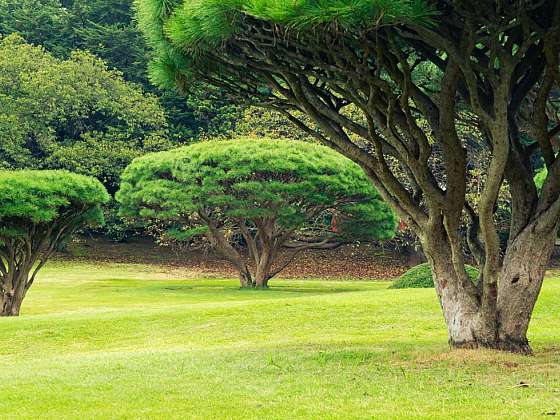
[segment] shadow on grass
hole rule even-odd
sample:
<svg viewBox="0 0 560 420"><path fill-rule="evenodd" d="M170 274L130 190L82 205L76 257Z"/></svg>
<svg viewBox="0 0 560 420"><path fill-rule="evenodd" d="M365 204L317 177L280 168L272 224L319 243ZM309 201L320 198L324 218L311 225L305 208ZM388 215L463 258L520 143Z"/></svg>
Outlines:
<svg viewBox="0 0 560 420"><path fill-rule="evenodd" d="M129 292L133 294L140 292L156 293L160 291L165 293L190 294L194 295L199 294L214 293L219 290L230 296L244 296L248 295L272 297L277 297L299 295L323 295L365 291L369 289L354 287L326 287L322 285L315 286L273 285L266 289L242 288L236 285L233 281L227 280L202 280L198 281L188 280L174 280L170 281L160 280L149 280L101 279L95 281L90 287L95 288L112 289L116 292ZM218 298L220 295L213 295Z"/></svg>

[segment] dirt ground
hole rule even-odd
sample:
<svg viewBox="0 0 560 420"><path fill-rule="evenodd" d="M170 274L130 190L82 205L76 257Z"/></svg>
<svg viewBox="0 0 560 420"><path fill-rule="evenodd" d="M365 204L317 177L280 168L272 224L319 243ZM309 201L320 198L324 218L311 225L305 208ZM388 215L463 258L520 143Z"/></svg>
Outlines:
<svg viewBox="0 0 560 420"><path fill-rule="evenodd" d="M58 259L81 259L97 261L156 264L185 269L202 275L235 276L235 271L228 262L212 251L192 250L175 250L158 246L152 240L145 238L138 238L125 243L116 243L100 238L83 238L68 245L67 249L57 255ZM411 265L405 256L396 254L393 250L365 244L359 245L346 245L334 250L309 250L303 253L285 270L281 273L280 277L319 278L391 279L399 276L407 270Z"/></svg>

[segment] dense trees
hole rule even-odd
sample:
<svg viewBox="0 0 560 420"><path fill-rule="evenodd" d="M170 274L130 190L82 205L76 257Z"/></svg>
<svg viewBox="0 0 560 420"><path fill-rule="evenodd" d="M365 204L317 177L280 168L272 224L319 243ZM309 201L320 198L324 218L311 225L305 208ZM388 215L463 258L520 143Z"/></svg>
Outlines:
<svg viewBox="0 0 560 420"><path fill-rule="evenodd" d="M100 182L92 178L63 171L27 171L0 171L0 316L18 316L24 298L35 279L36 275L60 243L67 239L76 229L89 225L98 224L104 220L100 206L109 200L108 194Z"/></svg>
<svg viewBox="0 0 560 420"><path fill-rule="evenodd" d="M560 5L556 0L527 1L511 0L496 2L412 0L267 1L240 0L235 2L138 0L140 23L158 56L152 67L153 79L174 83L184 90L194 81L203 81L237 95L239 99L275 109L311 135L357 162L383 196L418 236L431 265L451 344L456 347L487 347L526 353L531 352L526 334L560 221L560 162L553 140L560 133L555 92L559 85ZM471 114L471 123L487 147L487 163L481 172L479 196L465 194L473 176L457 123L458 111ZM504 184L511 190L511 220L506 251L502 252L494 216L499 193ZM474 286L465 272L464 246L475 257L482 273ZM537 159L542 159L549 171L539 195L533 179ZM318 127L317 131L297 114L306 114ZM359 111L358 117L346 111L351 106Z"/></svg>
<svg viewBox="0 0 560 420"><path fill-rule="evenodd" d="M215 89L192 89L188 97L181 97L171 90L163 92L155 89L149 82L146 72L146 65L150 53L133 19L132 0L0 0L0 35L19 34L29 43L42 46L58 58L69 58L72 52L76 50L87 51L106 62L110 69L117 69L122 72L125 80L142 84L144 90L157 95L165 112L172 138L184 142L202 135L219 135L228 133L234 126L240 115L238 107L222 95L220 91Z"/></svg>
<svg viewBox="0 0 560 420"><path fill-rule="evenodd" d="M59 60L40 48L25 43L20 37L13 35L0 41L0 166L5 169L66 169L97 177L112 191L116 190L120 173L133 158L147 151L163 150L172 144L167 140L166 123L163 111L155 97L147 96L136 86L125 82L119 74L108 70L101 61L86 53L76 53L68 60Z"/></svg>
<svg viewBox="0 0 560 420"><path fill-rule="evenodd" d="M213 141L200 143L181 149L149 155L135 160L123 173L121 189L117 194L123 216L170 221L170 234L184 240L197 235L205 235L221 254L239 270L242 287L267 287L268 280L285 268L302 250L330 245L342 240L369 239L386 239L394 233L395 221L392 213L379 197L358 166L342 156L324 147L307 143L283 140L259 140L250 138L231 141ZM247 245L249 252L248 258L231 244L231 237L236 234L240 235Z"/></svg>

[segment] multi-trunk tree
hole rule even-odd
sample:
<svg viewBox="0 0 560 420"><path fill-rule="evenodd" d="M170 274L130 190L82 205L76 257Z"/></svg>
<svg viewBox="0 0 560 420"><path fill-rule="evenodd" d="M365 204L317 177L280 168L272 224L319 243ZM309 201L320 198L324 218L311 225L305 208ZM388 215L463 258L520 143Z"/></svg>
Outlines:
<svg viewBox="0 0 560 420"><path fill-rule="evenodd" d="M101 206L109 200L109 195L101 183L96 179L63 171L0 171L0 316L18 316L24 298L35 280L37 274L60 244L79 228L102 223L103 217Z"/></svg>
<svg viewBox="0 0 560 420"><path fill-rule="evenodd" d="M357 162L383 196L416 233L431 264L451 343L455 347L487 347L529 354L527 331L559 224L560 204L560 162L554 142L560 131L555 100L559 81L560 3L556 0L451 1L435 0L339 0L331 2L315 0L241 0L222 2L210 0L184 1L138 0L139 20L158 56L151 69L155 81L172 80L183 90L195 79L220 87L240 99L276 109L308 133ZM472 114L471 122L489 149L480 195L473 200L465 194L471 175L464 143L457 126L459 111ZM511 190L511 220L506 251L501 250L494 217L499 191L504 184ZM482 274L474 286L465 273L465 247L476 259ZM549 171L540 196L533 181L535 161L542 160ZM303 112L319 126L318 131L297 117ZM346 110L351 106L359 110L359 119ZM443 158L437 168L432 158L437 154Z"/></svg>
<svg viewBox="0 0 560 420"><path fill-rule="evenodd" d="M284 269L301 251L312 248L330 248L344 242L359 239L386 239L393 235L395 227L394 215L381 199L358 165L327 148L314 144L284 140L268 140L248 138L229 141L211 141L197 144L181 149L149 155L135 160L123 173L121 189L117 194L123 216L139 219L152 219L169 223L169 235L184 241L198 235L205 235L209 241L239 271L241 287L267 287L269 280ZM248 256L234 244L236 237L242 238L248 251Z"/></svg>

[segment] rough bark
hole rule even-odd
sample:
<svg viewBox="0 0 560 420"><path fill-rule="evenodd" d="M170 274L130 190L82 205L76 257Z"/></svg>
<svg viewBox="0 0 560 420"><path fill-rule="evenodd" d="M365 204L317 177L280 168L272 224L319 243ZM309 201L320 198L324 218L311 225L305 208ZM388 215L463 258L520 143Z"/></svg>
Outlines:
<svg viewBox="0 0 560 420"><path fill-rule="evenodd" d="M27 291L30 285L28 282L29 272L21 272L17 273L8 273L2 280L3 291L0 295L0 316L4 317L15 316L19 316L21 306Z"/></svg>
<svg viewBox="0 0 560 420"><path fill-rule="evenodd" d="M0 298L0 316L4 317L15 316L19 316L21 306L23 299L22 297L19 297L10 293L4 293Z"/></svg>
<svg viewBox="0 0 560 420"><path fill-rule="evenodd" d="M547 232L542 232L533 224L526 228L510 243L504 259L498 291L497 305L498 309L498 338L504 350L508 350L524 352L530 352L527 336L527 332L534 307L540 292L544 277L546 267L553 249L557 230L556 226Z"/></svg>
<svg viewBox="0 0 560 420"><path fill-rule="evenodd" d="M267 288L271 269L274 262L274 253L272 247L270 247L268 243L265 242L262 247L262 251L259 256L258 261L256 265L255 272L255 286L258 288Z"/></svg>
<svg viewBox="0 0 560 420"><path fill-rule="evenodd" d="M527 335L531 316L543 282L545 271L556 237L557 225L544 231L538 228L538 223L533 223L525 228L518 236L511 241L501 264L493 269L498 271L497 288L493 297L496 303L490 311L482 302L482 287L472 287L464 270L457 269L453 262L452 249L442 232L434 231L424 239L424 245L433 273L436 290L447 326L450 345L454 348L487 348L525 354L532 354ZM490 281L483 278L484 271L478 281Z"/></svg>

